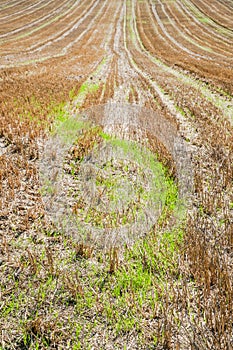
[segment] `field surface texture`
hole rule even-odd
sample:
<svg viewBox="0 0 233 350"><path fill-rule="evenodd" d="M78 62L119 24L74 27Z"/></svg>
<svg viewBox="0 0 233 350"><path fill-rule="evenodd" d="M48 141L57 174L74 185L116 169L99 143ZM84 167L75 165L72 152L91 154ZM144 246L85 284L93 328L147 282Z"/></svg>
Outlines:
<svg viewBox="0 0 233 350"><path fill-rule="evenodd" d="M233 0L227 0L77 0L0 0L0 350L70 349L137 350L162 349L185 350L233 350L233 52Z"/></svg>

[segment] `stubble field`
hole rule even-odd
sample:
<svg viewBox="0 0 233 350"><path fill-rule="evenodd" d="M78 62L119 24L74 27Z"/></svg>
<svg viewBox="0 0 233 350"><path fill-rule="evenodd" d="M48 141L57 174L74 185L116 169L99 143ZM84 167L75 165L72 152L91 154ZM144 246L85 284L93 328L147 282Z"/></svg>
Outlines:
<svg viewBox="0 0 233 350"><path fill-rule="evenodd" d="M0 349L217 349L233 349L233 135L233 2L229 0L211 0L211 7L205 0L48 0L21 1L9 0L0 2Z"/></svg>

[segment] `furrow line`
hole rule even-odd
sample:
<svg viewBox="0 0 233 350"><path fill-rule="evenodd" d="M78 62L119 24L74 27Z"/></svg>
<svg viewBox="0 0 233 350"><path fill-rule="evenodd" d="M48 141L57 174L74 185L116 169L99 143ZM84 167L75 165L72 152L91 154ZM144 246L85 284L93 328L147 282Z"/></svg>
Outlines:
<svg viewBox="0 0 233 350"><path fill-rule="evenodd" d="M28 6L27 7L22 5L23 4L18 2L18 0L16 5L14 5L14 13L12 10L9 14L5 15L1 15L3 14L3 10L1 10L0 17L1 21L5 19L9 20L12 16L13 17L12 21L13 20L18 18L19 20L21 17L21 13L23 17L26 14L24 13L28 14L32 13L34 10L34 8L41 8L45 6L49 2L45 0L41 0L39 1L34 3ZM42 6L38 7L40 4L44 4ZM17 10L17 5L20 8L18 9ZM50 1L54 1L56 0L52 0ZM28 5L28 2L27 3Z"/></svg>
<svg viewBox="0 0 233 350"><path fill-rule="evenodd" d="M23 53L19 53L20 58L18 59L14 54L14 62L18 61L18 65L26 65L32 62L42 62L51 58L56 58L61 57L67 54L69 50L85 36L88 31L90 31L97 16L100 16L107 4L107 0L102 2L93 0L91 6L87 9L85 6L86 13L81 13L80 18L73 23L72 27L67 30L59 37L49 41L41 46L34 49L35 50L27 51L26 55L24 54L25 58L23 57ZM0 68L9 67L15 67L15 64L12 65L8 63L7 65L2 64ZM37 57L33 57L32 54L37 52L41 56ZM42 54L41 50L47 49L49 55L45 52ZM51 48L52 44L55 52L52 52ZM29 53L31 56L30 60L27 59ZM84 24L85 22L89 23L85 26ZM53 27L49 30L53 32ZM43 39L45 34L43 32Z"/></svg>
<svg viewBox="0 0 233 350"><path fill-rule="evenodd" d="M142 3L137 3L137 13L142 13L138 18L146 18L147 26L143 21L143 19L139 21L139 28L141 32L140 35L143 35L145 38L144 49L149 52L153 54L153 59L158 58L160 62L165 62L170 65L174 65L176 67L181 67L185 75L190 75L192 71L202 79L203 79L205 83L208 78L212 81L218 81L218 76L225 76L224 82L224 89L229 75L229 89L231 89L232 81L231 77L232 75L232 71L230 67L221 64L221 66L214 61L211 62L211 70L209 69L210 65L210 61L196 59L191 57L185 53L177 51L174 46L170 46L168 41L162 36L157 27L151 12L148 2ZM204 79L199 75L203 72ZM179 68L179 72L181 69Z"/></svg>
<svg viewBox="0 0 233 350"><path fill-rule="evenodd" d="M134 19L133 24L134 32L138 41L137 46L138 51L142 53L155 65L161 70L162 68L164 80L168 73L169 74L168 79L173 81L172 85L174 88L181 83L188 87L190 93L191 92L190 88L195 91L194 96L201 94L206 101L212 102L210 103L217 108L216 111L217 115L219 112L217 111L221 110L221 114L233 125L233 105L232 101L229 97L225 97L215 91L210 90L206 85L190 76L172 68L163 63L157 58L151 55L149 51L145 49L142 39L140 37L136 23ZM158 72L157 77L161 76ZM135 12L133 18L136 18ZM179 89L180 93L182 92L182 89ZM141 21L138 22L141 23Z"/></svg>
<svg viewBox="0 0 233 350"><path fill-rule="evenodd" d="M207 16L210 17L213 21L227 29L232 31L233 30L232 19L233 14L232 12L232 8L231 10L224 6L218 1L217 1L216 5L214 0L211 1L211 6L207 5L206 2L204 2L200 0L193 0L192 3L203 13Z"/></svg>
<svg viewBox="0 0 233 350"><path fill-rule="evenodd" d="M150 2L151 7L153 15L154 15L156 22L159 26L164 36L174 45L180 49L188 54L189 56L201 59L212 60L213 60L213 58L202 54L197 53L191 50L185 46L181 43L176 40L167 30L161 18L163 17L159 11L160 7L164 15L165 15L164 5L159 1L158 0L158 4L161 6L156 5L151 1L153 0L149 0Z"/></svg>
<svg viewBox="0 0 233 350"><path fill-rule="evenodd" d="M187 42L197 47L195 48L208 52L210 56L218 57L222 60L229 61L230 57L228 57L232 55L232 45L227 45L221 40L212 35L210 36L205 30L201 31L200 28L196 27L194 23L191 23L191 30L189 29L190 25L187 20L187 17L184 18L177 3L175 4L170 4L169 1L166 5L167 9L166 14L172 26L171 31L175 36L175 30L178 30L178 35L187 40Z"/></svg>
<svg viewBox="0 0 233 350"><path fill-rule="evenodd" d="M149 73L144 70L146 69L141 69L135 60L136 55L133 56L128 46L131 44L132 46L132 39L131 41L127 39L127 36L131 36L126 34L127 32L127 27L133 28L133 19L132 17L128 26L127 26L126 19L125 20L124 28L125 44L125 51L127 52L128 58L132 66L138 74L140 76L147 80L149 86L151 86L154 90L159 98L160 98L162 105L166 108L169 113L174 119L174 121L179 121L180 125L185 125L186 123L184 116L178 111L173 100L166 94L164 93L162 88L160 87ZM195 132L192 132L187 136L191 140L194 133ZM132 8L133 6L134 5L132 1Z"/></svg>
<svg viewBox="0 0 233 350"><path fill-rule="evenodd" d="M45 11L44 6L38 10L42 10L42 14L47 13L47 15L40 17L37 11L33 12L36 19L28 23L27 18L25 20L26 24L11 31L7 31L6 33L0 35L0 39L10 36L12 36L12 37L6 40L0 40L0 44L5 43L9 41L13 41L29 35L34 33L37 29L42 27L37 25L43 22L51 24L53 21L58 20L67 13L68 13L74 8L76 4L76 0L64 0L63 3L61 1L61 5L56 7L51 11L49 8L47 10L48 5L53 2L51 1L47 2L45 6L46 6L47 11ZM32 27L36 27L35 29L28 32L23 33L15 37L14 38L14 34L17 34L26 29L30 28ZM63 9L64 11L67 7L69 9L63 12L62 11ZM51 20L50 18L55 18ZM15 21L18 22L18 19ZM11 25L11 23L8 24Z"/></svg>
<svg viewBox="0 0 233 350"><path fill-rule="evenodd" d="M2 11L7 10L12 7L18 5L18 6L22 6L23 3L28 3L28 1L24 0L19 1L15 0L16 1L7 1L4 3L3 1L0 5L1 12Z"/></svg>
<svg viewBox="0 0 233 350"><path fill-rule="evenodd" d="M182 1L187 8L193 13L194 17L195 17L205 22L205 25L207 22L209 26L211 26L221 33L222 33L227 37L232 38L233 36L233 32L229 28L222 25L218 23L211 18L206 16L205 15L195 4L193 1L189 0L182 0Z"/></svg>
<svg viewBox="0 0 233 350"><path fill-rule="evenodd" d="M215 26L210 25L209 20L208 18L204 18L199 16L195 16L192 10L188 7L187 3L183 3L183 0L179 0L175 3L177 8L187 19L188 24L191 20L192 25L196 25L197 29L201 32L205 31L205 34L217 40L217 39L225 45L228 45L229 48L232 47L232 40L229 39L220 29Z"/></svg>

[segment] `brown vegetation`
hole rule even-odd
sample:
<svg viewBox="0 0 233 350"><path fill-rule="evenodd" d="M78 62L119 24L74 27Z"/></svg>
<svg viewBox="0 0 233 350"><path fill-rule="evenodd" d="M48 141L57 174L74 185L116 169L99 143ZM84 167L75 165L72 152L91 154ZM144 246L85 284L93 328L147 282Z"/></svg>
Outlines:
<svg viewBox="0 0 233 350"><path fill-rule="evenodd" d="M152 0L52 1L4 1L0 6L0 191L0 307L1 349L74 349L88 349L89 344L96 349L169 349L232 349L233 345L233 147L232 123L233 119L233 79L232 60L233 56L232 5L228 0L213 0L210 7L203 0L156 1ZM130 245L124 252L113 246L109 251L102 251L85 243L76 241L72 235L62 233L47 219L39 182L39 162L48 134L65 115L75 116L82 110L86 111L103 129L112 123L110 114L106 120L102 106L109 102L122 105L129 104L151 112L132 126L130 137L143 142L147 139L150 147L167 168L170 175L179 180L177 162L169 143L175 135L187 145L190 155L194 187L189 195L187 217L182 226L183 239L176 238L174 245L178 252L173 254L160 237L170 229L175 221L170 213L149 232L146 248L142 241L135 249ZM98 134L92 139L87 132L73 149L74 157L85 156L85 149L98 142ZM142 297L147 279L137 284L132 275L139 267L153 282ZM151 119L157 115L159 123L172 126L167 131L167 141L158 137L159 126ZM119 125L125 125L125 116L119 115ZM124 302L118 302L123 294Z"/></svg>

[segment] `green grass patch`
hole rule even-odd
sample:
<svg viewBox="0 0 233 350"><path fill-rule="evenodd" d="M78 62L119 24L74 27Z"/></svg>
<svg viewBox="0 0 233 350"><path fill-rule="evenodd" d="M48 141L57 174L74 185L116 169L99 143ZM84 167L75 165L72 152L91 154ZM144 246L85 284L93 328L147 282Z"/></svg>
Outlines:
<svg viewBox="0 0 233 350"><path fill-rule="evenodd" d="M93 126L78 119L69 119L63 123L58 132L63 141L70 143L71 151L66 169L76 183L76 188L68 192L75 200L73 207L75 214L75 219L80 231L86 232L91 226L101 229L112 229L127 225L129 226L140 222L141 230L147 230L148 225L147 220L151 224L157 220L153 217L163 214L163 218L174 211L178 197L178 190L174 182L167 174L166 170L149 149L132 141L124 140L104 133L100 127ZM163 208L166 208L166 215Z"/></svg>

